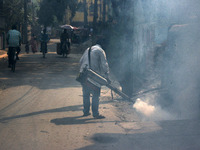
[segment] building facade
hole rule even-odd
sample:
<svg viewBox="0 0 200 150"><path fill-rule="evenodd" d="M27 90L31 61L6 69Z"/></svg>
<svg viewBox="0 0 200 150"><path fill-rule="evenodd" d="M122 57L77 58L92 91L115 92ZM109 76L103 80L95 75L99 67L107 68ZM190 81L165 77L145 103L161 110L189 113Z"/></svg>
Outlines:
<svg viewBox="0 0 200 150"><path fill-rule="evenodd" d="M75 15L71 23L70 20L71 15L68 9L66 12L65 20L65 23L69 24L73 24L75 26L83 26L84 24L84 2L83 0L79 0L79 5ZM109 12L109 10L110 0L98 0L98 7L97 9L98 13L97 22L102 21L102 22L108 20ZM94 15L94 1L96 0L85 0L86 2L86 6L87 25L88 25L92 24ZM105 12L105 17L104 15Z"/></svg>

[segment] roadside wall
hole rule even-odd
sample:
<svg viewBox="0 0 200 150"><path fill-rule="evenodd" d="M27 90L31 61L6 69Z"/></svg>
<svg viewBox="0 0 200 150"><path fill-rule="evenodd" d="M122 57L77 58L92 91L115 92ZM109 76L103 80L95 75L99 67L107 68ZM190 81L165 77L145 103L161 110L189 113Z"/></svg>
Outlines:
<svg viewBox="0 0 200 150"><path fill-rule="evenodd" d="M157 73L156 69L159 69L159 78L155 78L160 81L160 86L166 90L166 94L162 94L163 98L157 99L162 106L170 106L170 110L176 112L179 118L191 118L198 116L200 103L199 100L200 96L199 91L200 86L198 84L200 81L199 59L200 55L199 47L200 39L199 33L200 21L200 1L196 0L181 0L177 1L171 0L166 1L162 0L136 0L134 4L134 51L133 55L134 65L134 71L138 78L145 81L153 78L148 78ZM155 56L162 58L160 59L155 59ZM154 67L159 65L159 68Z"/></svg>
<svg viewBox="0 0 200 150"><path fill-rule="evenodd" d="M149 72L151 72L153 68L154 63L158 63L159 62L154 62L156 53L160 53L155 50L157 46L161 45L167 41L168 34L169 28L175 24L185 24L192 23L197 21L200 15L200 2L197 0L181 0L177 1L171 0L166 1L164 0L137 0L133 3L134 19L133 24L134 32L134 40L133 44L134 50L133 56L134 66L134 74L137 74L138 78L145 78L149 76Z"/></svg>

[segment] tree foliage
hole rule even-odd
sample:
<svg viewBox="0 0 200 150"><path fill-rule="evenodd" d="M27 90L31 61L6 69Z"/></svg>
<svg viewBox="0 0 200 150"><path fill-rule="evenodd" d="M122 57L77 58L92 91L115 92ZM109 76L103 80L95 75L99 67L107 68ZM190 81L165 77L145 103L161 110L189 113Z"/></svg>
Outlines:
<svg viewBox="0 0 200 150"><path fill-rule="evenodd" d="M96 29L97 22L98 14L98 0L95 0L94 3L94 7L93 20L93 27L95 31Z"/></svg>
<svg viewBox="0 0 200 150"><path fill-rule="evenodd" d="M53 24L55 20L59 21L60 22L62 21L65 14L65 10L69 8L71 12L71 21L74 16L75 16L76 10L78 3L78 1L76 0L44 0L40 2L40 8L38 12L39 22L41 24L45 26L48 26Z"/></svg>
<svg viewBox="0 0 200 150"><path fill-rule="evenodd" d="M88 8L86 0L83 0L83 5L84 19L84 26L87 26L88 24L88 18L87 20L88 14L87 10Z"/></svg>
<svg viewBox="0 0 200 150"><path fill-rule="evenodd" d="M23 23L23 20L24 16L23 18L24 12L23 8L24 4L23 1L15 0L6 0L3 5L3 9L0 13L0 16L3 16L6 20L6 28L9 29L13 24L17 24L19 25Z"/></svg>
<svg viewBox="0 0 200 150"><path fill-rule="evenodd" d="M72 22L72 20L74 17L75 16L78 5L78 0L68 0L68 6L71 12L70 22Z"/></svg>

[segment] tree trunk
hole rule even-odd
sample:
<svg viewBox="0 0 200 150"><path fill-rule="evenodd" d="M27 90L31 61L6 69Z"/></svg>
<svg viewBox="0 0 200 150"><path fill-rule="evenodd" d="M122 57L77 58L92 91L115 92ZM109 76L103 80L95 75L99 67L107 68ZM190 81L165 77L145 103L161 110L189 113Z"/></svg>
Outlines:
<svg viewBox="0 0 200 150"><path fill-rule="evenodd" d="M103 21L102 19L103 23L105 23L106 19L106 0L103 0Z"/></svg>
<svg viewBox="0 0 200 150"><path fill-rule="evenodd" d="M84 26L87 26L88 24L88 17L87 19L88 15L88 8L86 0L83 0L84 10Z"/></svg>
<svg viewBox="0 0 200 150"><path fill-rule="evenodd" d="M28 21L27 14L27 0L24 0L24 29L23 42L26 43L27 43L27 37L28 39L27 30L27 19Z"/></svg>
<svg viewBox="0 0 200 150"><path fill-rule="evenodd" d="M97 21L98 15L98 0L95 0L94 5L94 9L93 22L93 28L95 32L96 30Z"/></svg>

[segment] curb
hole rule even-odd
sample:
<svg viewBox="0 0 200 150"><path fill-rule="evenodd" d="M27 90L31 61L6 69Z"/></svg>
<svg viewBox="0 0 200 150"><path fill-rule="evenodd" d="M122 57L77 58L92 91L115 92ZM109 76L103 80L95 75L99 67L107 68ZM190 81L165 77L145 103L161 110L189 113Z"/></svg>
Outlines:
<svg viewBox="0 0 200 150"><path fill-rule="evenodd" d="M0 58L4 58L7 57L7 48L5 49L0 50Z"/></svg>
<svg viewBox="0 0 200 150"><path fill-rule="evenodd" d="M7 57L7 54L2 54L1 56L0 54L0 59L3 58Z"/></svg>
<svg viewBox="0 0 200 150"><path fill-rule="evenodd" d="M3 58L7 58L8 57L7 53L8 49L7 46L5 50L0 50L0 59ZM21 46L21 52L20 53L23 51L25 51L25 47L24 49L25 45L23 43Z"/></svg>

